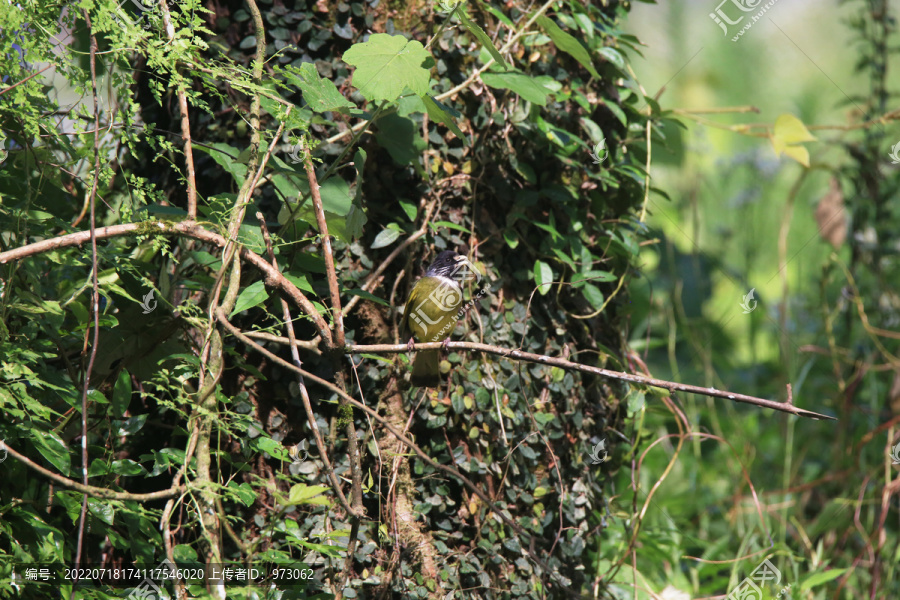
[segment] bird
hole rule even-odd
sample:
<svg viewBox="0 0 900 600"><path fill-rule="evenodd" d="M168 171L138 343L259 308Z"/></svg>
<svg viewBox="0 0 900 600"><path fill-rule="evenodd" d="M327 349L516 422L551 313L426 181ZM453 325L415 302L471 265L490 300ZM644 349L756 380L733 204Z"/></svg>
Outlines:
<svg viewBox="0 0 900 600"><path fill-rule="evenodd" d="M462 288L460 284L477 272L466 256L451 250L440 252L426 270L424 276L417 281L411 290L405 306L402 320L403 332L410 332L409 347L415 341L421 343L433 342L448 339L459 317L459 309L462 302ZM439 350L424 350L418 352L413 361L411 384L418 387L436 387L440 385Z"/></svg>

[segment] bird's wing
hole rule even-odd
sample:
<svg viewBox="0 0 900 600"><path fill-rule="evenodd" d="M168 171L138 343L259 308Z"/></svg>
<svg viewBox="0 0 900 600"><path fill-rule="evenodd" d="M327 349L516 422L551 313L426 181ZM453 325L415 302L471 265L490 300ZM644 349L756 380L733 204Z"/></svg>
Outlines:
<svg viewBox="0 0 900 600"><path fill-rule="evenodd" d="M417 305L419 290L418 285L414 285L406 302L401 320L401 338L405 338L408 336L412 336L412 329L408 323L408 319L411 308ZM419 284L418 280L415 284Z"/></svg>

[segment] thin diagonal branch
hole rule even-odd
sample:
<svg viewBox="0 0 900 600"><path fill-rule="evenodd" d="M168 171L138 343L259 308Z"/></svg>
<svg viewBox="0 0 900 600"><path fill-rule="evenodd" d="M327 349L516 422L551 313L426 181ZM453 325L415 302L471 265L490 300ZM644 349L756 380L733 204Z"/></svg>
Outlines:
<svg viewBox="0 0 900 600"><path fill-rule="evenodd" d="M306 141L305 137L301 139L302 149L304 153L304 165L309 184L313 206L315 211L325 260L326 274L329 286L334 324L334 342L333 347L338 350L342 349L345 344L345 338L339 288L337 278L332 247L317 179L312 159L311 152L306 146Z"/></svg>
<svg viewBox="0 0 900 600"><path fill-rule="evenodd" d="M553 366L568 370L573 370L619 380L665 389L671 391L679 391L720 398L751 404L803 417L821 420L837 420L833 417L799 408L788 402L781 402L750 396L729 391L684 384L585 365L554 357L525 352L518 350L480 343L451 341L446 343L441 342L419 343L410 346L406 344L358 345L348 345L345 350L349 354L378 353L401 353L411 350L432 350L446 348L450 350L469 350L483 352L517 360Z"/></svg>
<svg viewBox="0 0 900 600"><path fill-rule="evenodd" d="M6 452L30 468L64 487L78 491L88 496L100 499L143 502L174 497L186 492L186 486L174 486L167 489L148 493L138 493L118 492L110 489L87 485L74 481L47 469L31 460L9 446L4 441L0 441L0 449Z"/></svg>
<svg viewBox="0 0 900 600"><path fill-rule="evenodd" d="M192 145L188 107L185 89L180 82L176 82L176 89L181 117L181 125L182 139L184 143L184 150L188 188L187 192L188 198L187 211L190 219L197 219L197 199L196 178L192 150ZM175 30L172 22L167 0L159 0L167 36L171 44L175 39ZM178 71L176 66L175 72L177 77Z"/></svg>

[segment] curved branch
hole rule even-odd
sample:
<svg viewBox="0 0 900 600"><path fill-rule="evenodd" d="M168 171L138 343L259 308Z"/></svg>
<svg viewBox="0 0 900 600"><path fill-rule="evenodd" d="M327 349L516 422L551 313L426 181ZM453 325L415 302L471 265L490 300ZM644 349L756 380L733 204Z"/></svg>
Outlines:
<svg viewBox="0 0 900 600"><path fill-rule="evenodd" d="M204 228L196 222L187 220L179 222L151 221L110 226L96 229L96 240L132 235L142 235L154 233L162 235L176 235L192 238L223 248L226 244L226 238ZM320 336L331 346L332 341L331 332L324 319L311 302L299 289L263 258L242 246L240 250L240 257L253 265L265 275L265 283L270 286L280 288L310 317ZM82 245L90 240L91 231L83 231L33 243L0 253L0 264L57 249Z"/></svg>

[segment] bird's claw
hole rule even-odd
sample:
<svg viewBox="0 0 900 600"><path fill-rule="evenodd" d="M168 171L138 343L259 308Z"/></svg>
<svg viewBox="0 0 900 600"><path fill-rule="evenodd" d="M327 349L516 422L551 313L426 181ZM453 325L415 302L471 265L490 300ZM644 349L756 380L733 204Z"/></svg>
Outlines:
<svg viewBox="0 0 900 600"><path fill-rule="evenodd" d="M410 337L409 341L407 343L407 351L409 352L413 351L414 342L414 338Z"/></svg>

